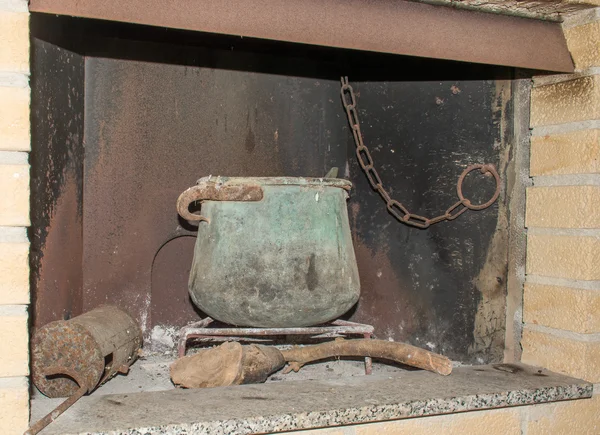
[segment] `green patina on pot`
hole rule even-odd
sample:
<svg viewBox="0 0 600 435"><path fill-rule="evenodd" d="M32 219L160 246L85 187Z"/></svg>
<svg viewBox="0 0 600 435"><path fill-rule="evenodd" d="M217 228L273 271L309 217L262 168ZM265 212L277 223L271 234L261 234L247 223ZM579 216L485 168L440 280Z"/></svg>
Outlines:
<svg viewBox="0 0 600 435"><path fill-rule="evenodd" d="M190 297L199 308L215 319L238 326L268 327L296 327L320 324L335 319L347 311L358 301L360 290L359 278L349 225L346 202L351 183L340 179L292 178L237 178L213 177L199 180L198 184L182 194L178 206L181 215L191 220L200 220L189 284ZM188 205L195 200L202 200L202 216L189 213Z"/></svg>

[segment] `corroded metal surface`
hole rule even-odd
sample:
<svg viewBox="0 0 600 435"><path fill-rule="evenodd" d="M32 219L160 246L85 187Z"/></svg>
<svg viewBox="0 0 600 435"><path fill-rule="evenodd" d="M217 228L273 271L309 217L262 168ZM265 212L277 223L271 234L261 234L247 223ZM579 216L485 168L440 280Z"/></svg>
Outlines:
<svg viewBox="0 0 600 435"><path fill-rule="evenodd" d="M179 215L188 221L208 221L205 217L190 212L189 208L192 203L199 201L259 201L263 199L264 193L260 185L273 185L328 186L339 187L349 191L352 185L349 181L335 178L283 177L233 177L209 176L198 180L197 185L190 187L179 196L176 205Z"/></svg>
<svg viewBox="0 0 600 435"><path fill-rule="evenodd" d="M352 187L352 183L345 179L322 177L294 177L286 176L264 177L236 177L208 176L198 180L198 185L204 185L209 182L217 185L228 186L245 186L249 188L259 185L282 186L293 185L311 187L323 187L327 186L340 188L345 190L350 191ZM226 195L224 200L228 200Z"/></svg>
<svg viewBox="0 0 600 435"><path fill-rule="evenodd" d="M63 367L78 374L79 381L90 391L98 384L104 372L104 356L94 338L84 326L70 321L58 321L49 324L39 329L34 336L32 354L32 370L33 382L42 393L49 397L66 397L75 393L79 387L76 381L64 373L60 376L53 375L49 378L48 368Z"/></svg>
<svg viewBox="0 0 600 435"><path fill-rule="evenodd" d="M460 200L460 203L464 204L466 208L477 211L485 209L489 207L498 199L502 184L498 173L493 165L487 164L475 164L467 167L460 176L457 183L457 194ZM476 170L479 170L481 174L493 176L496 187L493 194L489 200L479 204L473 204L470 200L466 199L463 193L463 184L466 177L469 173Z"/></svg>
<svg viewBox="0 0 600 435"><path fill-rule="evenodd" d="M368 147L364 143L362 135L357 107L356 97L347 77L342 77L341 95L344 108L346 112L356 147L356 157L372 188L379 193L386 204L387 211L399 221L418 228L427 229L430 225L455 219L467 210L482 210L492 205L497 199L500 193L501 185L500 178L493 164L470 164L459 177L456 188L459 201L450 206L444 214L431 218L411 213L401 202L392 198L385 187L377 169ZM481 204L473 204L464 196L462 187L466 176L475 169L479 169L483 175L492 175L496 184L496 189L489 200Z"/></svg>
<svg viewBox="0 0 600 435"><path fill-rule="evenodd" d="M53 410L41 419L32 425L30 427L23 435L35 435L51 423L87 393L89 392L86 384L80 379L78 373L65 367L56 367L55 370L48 370L47 375L56 374L65 376L66 375L75 380L79 386L79 389Z"/></svg>
<svg viewBox="0 0 600 435"><path fill-rule="evenodd" d="M187 220L194 221L209 221L206 217L196 214L191 213L188 206L197 201L259 201L263 199L263 191L259 184L229 185L222 185L216 180L212 182L208 180L200 182L195 186L190 187L179 196L177 200L177 209L180 216Z"/></svg>
<svg viewBox="0 0 600 435"><path fill-rule="evenodd" d="M504 329L503 307L505 303L506 256L493 247L507 246L503 242L506 207L503 182L498 200L486 210L476 213L465 213L458 219L421 231L396 223L368 182L357 160L352 158L351 163L351 178L355 186L349 209L361 280L361 299L351 320L374 325L378 338L391 338L438 351L454 359L472 362L497 361L502 358ZM373 144L373 160L382 162L381 177L385 180L392 179L393 193L424 214L432 214L456 199L456 175L474 161L494 163L502 180L510 148L512 131L510 100L510 81L448 81L439 82L414 81L405 83L359 84L355 89L359 94L363 131ZM493 197L496 187L492 179L481 181L482 176L475 171L465 176L463 192L476 205ZM354 145L348 126L349 142Z"/></svg>
<svg viewBox="0 0 600 435"><path fill-rule="evenodd" d="M198 307L212 317L232 325L260 327L299 327L315 325L333 320L348 311L358 300L360 289L358 272L349 225L346 201L351 183L344 180L291 178L274 180L255 178L249 180L232 178L230 182L237 182L237 186L259 186L265 194L261 201L203 201L202 208L205 222L199 225L193 263L189 281L190 296ZM200 190L206 190L206 185L220 183L216 177L215 181L199 180ZM224 176L220 189L227 191L230 181ZM183 211L187 216L187 207Z"/></svg>
<svg viewBox="0 0 600 435"><path fill-rule="evenodd" d="M246 328L214 327L214 320L210 318L205 319L182 328L179 334L178 353L179 358L185 357L188 340L193 339L204 342L233 341L241 341L252 337L263 338L270 338L294 336L300 336L309 337L313 339L334 338L359 335L366 339L372 338L374 329L371 325L361 324L338 319L328 324L309 327L285 328ZM368 376L372 371L372 361L371 357L365 357L365 372Z"/></svg>
<svg viewBox="0 0 600 435"><path fill-rule="evenodd" d="M34 334L32 352L32 368L33 382L42 393L50 397L62 397L71 396L84 386L89 393L100 384L120 372L126 372L129 365L134 362L142 343L141 332L138 325L129 315L115 307L103 306L67 321L56 321L42 327ZM75 379L71 374L76 373Z"/></svg>
<svg viewBox="0 0 600 435"><path fill-rule="evenodd" d="M55 31L55 35L61 34L59 26L54 27L47 22L40 23L40 16L31 16L32 41L31 45L32 67L31 85L32 93L32 151L30 155L31 171L31 213L32 227L29 234L31 245L30 261L32 273L31 277L33 314L33 326L38 327L53 321L67 319L82 313L82 249L83 159L84 63L83 56L64 47L39 39L38 33Z"/></svg>
<svg viewBox="0 0 600 435"><path fill-rule="evenodd" d="M370 51L546 70L572 72L573 67L560 24L500 15L475 12L398 0L379 0L366 2L361 0L307 0L300 2L273 0L232 0L225 2L217 0L176 1L154 1L131 0L124 2L109 0L101 2L73 0L31 0L30 11L119 21L215 33Z"/></svg>
<svg viewBox="0 0 600 435"><path fill-rule="evenodd" d="M84 308L89 309L106 302L126 308L139 322L148 341L153 327L180 327L199 318L188 295L187 284L193 253L192 239L184 236L195 235L196 227L178 216L174 204L179 194L201 174L221 173L236 176L320 176L333 166L344 167L346 153L342 119L338 119L337 85L321 79L243 71L242 67L256 63L270 65L274 59L269 56L189 48L179 54L180 59L197 58L207 62L204 68L163 62L163 58L178 50L175 46L157 46L118 41L122 57L128 57L151 51L154 62L91 58L87 62L86 157L85 162L83 231L86 236L83 258L84 280ZM285 63L289 73L302 70L307 60L290 58ZM211 62L231 66L230 70L211 68Z"/></svg>

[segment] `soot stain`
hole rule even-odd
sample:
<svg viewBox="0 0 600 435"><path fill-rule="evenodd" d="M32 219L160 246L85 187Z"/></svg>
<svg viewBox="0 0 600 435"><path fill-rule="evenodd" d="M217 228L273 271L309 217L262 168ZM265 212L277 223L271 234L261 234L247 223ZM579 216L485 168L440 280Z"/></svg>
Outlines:
<svg viewBox="0 0 600 435"><path fill-rule="evenodd" d="M256 146L256 138L254 133L250 124L250 115L248 112L247 121L247 128L248 130L245 141L244 146L248 153L252 153L254 150Z"/></svg>
<svg viewBox="0 0 600 435"><path fill-rule="evenodd" d="M318 278L316 269L315 264L315 255L316 254L312 253L308 260L309 264L306 276L306 281L307 287L309 291L314 291L318 284Z"/></svg>

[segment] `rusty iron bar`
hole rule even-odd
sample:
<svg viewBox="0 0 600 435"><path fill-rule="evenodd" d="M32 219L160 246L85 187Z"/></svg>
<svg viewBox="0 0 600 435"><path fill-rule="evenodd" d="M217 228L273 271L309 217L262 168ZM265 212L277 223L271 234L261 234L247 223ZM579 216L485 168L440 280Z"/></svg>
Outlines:
<svg viewBox="0 0 600 435"><path fill-rule="evenodd" d="M430 218L412 213L400 202L391 198L384 186L380 176L375 168L375 164L368 148L364 143L358 114L356 97L352 87L349 83L348 77L342 77L340 93L342 101L352 132L356 148L356 157L372 188L377 191L385 202L387 210L399 221L414 227L425 229L434 224L448 220L453 220L468 210L478 211L491 206L499 196L501 188L500 178L493 164L474 164L467 167L458 178L457 185L457 194L460 200L452 205L442 214L434 218ZM482 204L472 204L470 200L464 197L462 190L462 185L467 174L477 169L483 174L492 174L496 185L494 193L488 201Z"/></svg>
<svg viewBox="0 0 600 435"><path fill-rule="evenodd" d="M209 328L209 325L214 321L210 316L200 321L189 325L181 329L178 345L178 357L185 357L187 342L191 338L203 341L239 341L249 337L285 336L289 335L308 336L315 338L326 338L337 337L347 335L361 335L366 339L370 339L373 337L374 327L370 325L357 323L338 319L333 321L328 325L305 327L283 328L238 328L234 327L224 328ZM365 357L365 374L370 375L372 372L372 359L369 357Z"/></svg>
<svg viewBox="0 0 600 435"><path fill-rule="evenodd" d="M86 385L81 379L79 373L64 366L58 366L56 367L50 367L45 371L46 376L59 375L66 375L72 378L80 386L75 393L63 402L52 411L32 425L30 427L23 435L35 435L38 433L51 423L87 393L93 390L95 386L93 385Z"/></svg>

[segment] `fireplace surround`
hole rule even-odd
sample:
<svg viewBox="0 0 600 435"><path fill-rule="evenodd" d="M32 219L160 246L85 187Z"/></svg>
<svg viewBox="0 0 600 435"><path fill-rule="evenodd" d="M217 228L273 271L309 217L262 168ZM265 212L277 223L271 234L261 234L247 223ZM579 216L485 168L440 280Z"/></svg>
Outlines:
<svg viewBox="0 0 600 435"><path fill-rule="evenodd" d="M35 14L31 18L32 48L32 248L33 322L36 327L88 311L105 302L127 309L139 322L149 349L154 338L203 318L186 293L196 228L177 215L174 199L200 176L322 176L333 166L354 184L348 204L362 290L362 301L347 315L349 320L372 324L380 337L436 348L454 359L469 363L501 362L504 350L504 313L508 267L506 194L489 210L470 213L420 232L394 221L368 184L355 159L352 140L339 96L339 77L344 70L353 70L366 135L394 193L422 214L435 215L456 201L456 178L471 163L494 163L505 180L513 138L511 72L508 68L412 58L173 31L165 38L156 28ZM491 198L495 186L491 180L473 173L465 179L465 191L477 203ZM70 123L56 123L66 116Z"/></svg>
<svg viewBox="0 0 600 435"><path fill-rule="evenodd" d="M188 101L180 113L182 136L202 139L211 135L193 130L199 111L207 117L220 95L198 107L198 103L205 95L199 93L200 85L207 80L198 69L198 57L214 70L224 70L232 75L223 81L224 86L247 81L238 77L249 70L256 75L254 93L244 95L244 102L270 88L283 86L283 91L275 96L296 97L295 104L268 110L262 107L242 113L232 114L235 125L245 126L239 140L231 140L227 143L240 143L238 153L225 149L215 156L213 162L228 161L227 157L241 159L234 168L240 175L249 170L263 170L268 174L283 170L305 175L321 175L331 166L338 166L348 173L356 186L357 210L349 209L356 213L354 232L367 240L361 278L367 277L369 291L377 287L379 273L387 274L376 266L387 259L391 271L397 271L402 259L401 254L394 252L386 257L374 250L381 240L375 236L373 226L360 221L360 211L383 209L381 204L369 197L369 189L356 165L348 155L347 129L336 108L334 77L343 72L340 64L358 72L355 76L362 106L370 126L365 132L366 140L382 143L379 153L385 151L387 137L397 135L410 144L409 150L419 150L419 144L440 142L427 140L427 135L435 132L453 144L461 144L452 134L462 136L464 142L473 142L473 131L463 130L457 132L450 122L457 115L459 123L481 114L481 125L493 125L492 129L484 132L483 149L494 151L490 155L499 166L506 165L503 177L507 182L503 194L503 206L516 213L511 214L494 209L493 215L475 214L462 224L457 219L454 229L465 234L470 230L488 237L480 253L467 246L473 258L453 258L464 265L459 270L466 275L455 279L469 282L472 292L478 291L474 271L483 270L490 252L506 261L492 262L483 276L484 281L492 277L504 291L500 307L508 311L499 314L485 299L469 299L468 293L453 303L446 298L434 299L443 292L435 288L416 303L399 302L402 307L426 307L417 313L402 313L402 318L416 318L413 334L386 329L395 325L394 311L385 312L377 329L384 337L437 346L455 359L471 363L510 361L520 360L595 382L596 328L594 312L596 277L592 258L596 252L593 213L586 212L586 204L593 204L596 197L594 155L597 139L595 52L586 45L585 31L591 32L591 39L596 36L595 14L586 11L568 19L563 27L577 68L575 75L538 78L534 81L532 110L531 171L535 185L528 192L527 224L529 228L527 250L527 277L524 306L520 302L520 291L511 293L510 286L519 290L525 270L523 262L525 245L523 235L513 230L523 226L523 215L516 212L525 199L518 194L531 182L527 176L528 128L528 101L530 73L519 72L516 76L505 68L466 65L435 61L423 61L362 53L351 54L329 49L284 45L251 40L247 42L212 35L209 43L201 40L203 36L185 44L193 47L173 50L180 38L195 39L192 33L169 31L157 38L156 30L113 24L73 19L57 18L55 22L34 14L30 20L32 39L31 87L32 91L32 152L29 161L32 167L32 228L30 233L32 274L33 326L58 318L70 317L96 304L95 298L116 301L110 291L89 292L93 287L122 288L122 282L139 282L139 276L124 278L116 285L112 275L100 267L96 276L81 272L86 264L101 265L103 261L112 266L110 257L103 260L100 255L115 247L110 238L112 230L122 225L122 221L106 212L119 209L119 201L123 201L123 210L130 206L136 217L136 226L140 228L136 242L126 242L118 249L125 249L124 258L128 258L127 250L138 241L152 243L148 271L141 273L142 279L148 280L145 286L158 301L149 303L145 341L152 346L152 329L174 319L174 312L183 315L172 326L179 326L199 315L185 302L170 301L168 276L178 277L182 283L187 277L186 262L169 260L190 246L191 237L182 236L160 245L172 235L165 231L158 237L159 241L149 240L144 231L156 223L144 214L145 201L124 204L135 197L122 196L113 182L130 176L129 184L138 183L135 190L145 197L148 189L158 191L166 185L159 177L154 185L147 186L128 173L132 160L139 164L140 170L134 174L144 180L151 173L146 169L152 166L144 155L142 146L156 142L156 131L169 131L169 117L160 124L160 110L153 115L152 108L169 101L160 101L161 95L175 96L174 101ZM17 128L27 120L11 123L2 167L20 176L12 176L11 184L2 184L21 188L19 182L28 176L20 170L27 165L21 152L29 150L28 140ZM527 427L542 427L553 409L560 416L563 409L586 410L593 404L572 405L542 405L528 412L490 411L481 418L521 419ZM27 248L18 226L30 224L21 218L18 199L5 200L2 225L9 228L1 235L14 254L13 264L18 265L19 249ZM4 390L8 391L10 403L18 406L23 397L19 377L24 374L19 355L11 351L15 361L6 371ZM30 68L22 61L7 65L9 73L3 80L10 80L6 95L17 101L28 82L19 78ZM403 172L397 177L406 184L411 167L417 177L420 171L418 151L409 151L396 160L394 155L379 158L389 159L384 165L401 167ZM416 188L412 200L427 212L446 207L447 192L432 192L431 197L419 198L420 192ZM14 324L18 329L24 317L18 306L28 301L21 296L7 299L4 310L7 328ZM422 233L413 234L392 220L388 226L378 223L377 230L396 226L398 233L389 238L409 241L409 246L426 246L420 238ZM473 304L470 314L458 311L463 318L449 325L439 321L445 312L444 307L464 305L465 300ZM291 106L303 123L296 125L290 119L287 132L273 127L281 124L279 119L265 119L267 114L286 113L284 109ZM483 312L492 313L506 325L507 333L500 324L499 341L489 334L490 317L477 317L482 300ZM130 105L126 111L121 111L120 101L114 99L122 92L115 77L129 79ZM36 231L48 231L55 230L54 254L41 249ZM441 227L433 232L437 248L451 252L447 240L452 237L448 227ZM371 305L371 312L364 314L359 309L352 315L373 317L384 309L389 296L384 294L379 305L368 299L362 306ZM435 129L426 121L419 131L420 115L428 109L443 113L435 119ZM39 263L45 261L51 265L54 257L70 267L47 266L55 275L40 276ZM403 100L404 104L399 110L407 121L390 117L383 108ZM549 206L565 202L568 206L563 210L584 209L583 214L572 214L559 211L550 214ZM53 176L60 173L66 177L44 185L37 182L44 169ZM191 173L184 186L199 176L193 154L180 160L190 163ZM273 144L275 130L280 140L280 158L272 160L269 146ZM129 292L132 296L128 303L132 307L143 307L142 299L136 299L141 292L137 288ZM180 150L191 149L192 142L179 144L181 137L166 136ZM330 124L340 127L334 132L315 131L305 127L314 125L324 129ZM442 187L449 187L456 174L443 172ZM565 301L573 304L572 308L567 304L563 315L553 315L555 307ZM257 153L264 168L254 167L247 155ZM282 68L276 60L265 62L267 58L275 59L287 53L289 61ZM198 83L190 78L187 86L178 87L187 74L198 74ZM66 73L69 80L51 80L62 76L58 73L66 64L72 69ZM427 183L436 171L425 171L423 183L417 178L419 188ZM167 199L150 202L165 210L172 206ZM414 288L418 288L413 278L427 276L419 270L408 274ZM472 157L483 150L459 149L454 151ZM337 151L321 153L326 143L337 143ZM473 105L473 113L461 112L467 104L459 102L461 97ZM449 337L454 330L459 337L469 337L468 341L453 342ZM154 148L155 158L167 161L171 157ZM479 346L488 352L477 351L476 331L479 326L481 332ZM242 104L223 99L231 104L225 106L224 113ZM101 153L93 148L106 138L107 144ZM44 95L51 96L52 104L38 105ZM423 264L421 256L414 264L434 276ZM90 235L97 238L98 245L85 245ZM300 159L293 153L309 149L308 155ZM447 424L459 424L464 417L457 416L456 420L446 419ZM73 120L67 132L60 119ZM245 60L244 68L234 66L240 56ZM16 289L24 286L17 280L7 284ZM128 36L132 32L145 37L131 41ZM153 95L150 90L164 85L168 87ZM578 321L573 325L569 319L570 308ZM75 35L85 35L85 49ZM110 146L115 143L121 145L112 149L115 154L110 161ZM390 217L382 212L373 218L383 220ZM501 219L506 230L504 236L498 230ZM390 133L381 126L391 124L396 126ZM122 271L132 271L131 264L123 263ZM580 248L576 256L568 249L574 245ZM54 285L39 287L40 278ZM168 290L154 292L153 282L161 287ZM23 7L14 2L8 2L9 9ZM134 118L123 119L122 113L134 113ZM436 156L449 149L443 146L435 151ZM168 163L183 177L180 166ZM178 230L176 225L167 222L164 227ZM221 113L216 113L214 123L224 118ZM317 149L310 153L310 144L318 143ZM520 141L525 148L509 147ZM213 150L215 141L213 136L213 144L206 144L207 150ZM143 324L143 310L139 310L138 319ZM254 144L253 149L248 139L250 130ZM14 196L19 195L18 189L9 188ZM298 70L305 71L298 76L289 72ZM52 148L57 144L63 147L61 152ZM163 105L170 112L179 108ZM404 195L404 189L398 187L398 196ZM430 330L426 325L441 322ZM480 225L487 220L489 224L482 230ZM66 30L54 32L66 23ZM85 230L85 225L91 225L94 231ZM433 428L440 420L430 420ZM227 48L236 54L226 56ZM85 154L80 150L85 139ZM218 46L222 47L220 52L211 51ZM427 77L426 71L438 70ZM27 14L17 10L9 14ZM329 103L328 91L335 103ZM132 232L127 228L122 228L124 234ZM369 59L369 65L363 66L364 59ZM455 86L460 92L454 93L451 86ZM464 164L467 160L459 160L456 165ZM150 71L163 68L168 72ZM100 166L107 172L97 173ZM390 93L389 100L385 100L386 91ZM112 108L112 117L105 114ZM42 112L45 116L44 122L40 122ZM132 129L136 133L130 142ZM297 130L305 134L300 139ZM125 139L119 142L119 132ZM184 227L186 234L194 232ZM596 399L581 401L595 403ZM485 101L491 95L497 98ZM440 94L444 89L449 96ZM53 137L51 141L39 139ZM82 112L89 116L78 117ZM496 273L499 268L505 275ZM557 158L548 157L553 152ZM111 210L105 204L113 204ZM474 266L470 270L465 263ZM479 184L470 187L476 190ZM55 303L57 308L49 309Z"/></svg>

